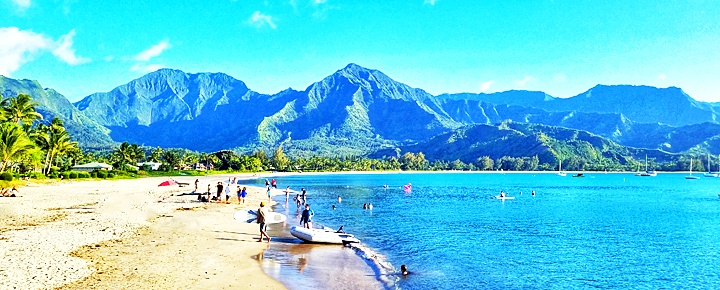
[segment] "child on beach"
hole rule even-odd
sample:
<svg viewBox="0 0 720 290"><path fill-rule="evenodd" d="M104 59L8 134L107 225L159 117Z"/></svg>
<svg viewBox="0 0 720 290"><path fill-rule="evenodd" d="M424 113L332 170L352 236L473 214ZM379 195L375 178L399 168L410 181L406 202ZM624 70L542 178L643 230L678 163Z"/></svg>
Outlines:
<svg viewBox="0 0 720 290"><path fill-rule="evenodd" d="M267 187L267 194L268 200L271 200L271 188L269 187Z"/></svg>

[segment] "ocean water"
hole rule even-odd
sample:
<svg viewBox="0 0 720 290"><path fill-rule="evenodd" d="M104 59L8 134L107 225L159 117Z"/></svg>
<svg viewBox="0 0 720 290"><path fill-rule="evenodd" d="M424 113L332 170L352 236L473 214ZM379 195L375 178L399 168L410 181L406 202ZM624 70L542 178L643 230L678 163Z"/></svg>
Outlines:
<svg viewBox="0 0 720 290"><path fill-rule="evenodd" d="M385 261L398 270L401 264L408 265L412 275L403 277L375 269L373 279L385 281L367 288L379 287L409 289L488 289L647 288L651 289L676 288L720 289L720 178L684 179L684 174L660 174L656 177L636 177L631 174L586 174L585 178L562 177L550 174L397 173L382 174L298 175L278 178L278 187L306 188L316 222L335 228L342 226L361 240L363 245L382 255L371 259ZM317 276L305 282L296 275L274 276L294 288L317 287ZM502 189L516 199L502 201L493 198ZM292 216L296 212L291 198L289 206L280 208ZM412 182L412 192L405 192L401 186ZM364 203L373 203L373 210L363 210ZM288 243L298 243L291 238L285 238ZM377 261L367 261L367 265L374 266Z"/></svg>

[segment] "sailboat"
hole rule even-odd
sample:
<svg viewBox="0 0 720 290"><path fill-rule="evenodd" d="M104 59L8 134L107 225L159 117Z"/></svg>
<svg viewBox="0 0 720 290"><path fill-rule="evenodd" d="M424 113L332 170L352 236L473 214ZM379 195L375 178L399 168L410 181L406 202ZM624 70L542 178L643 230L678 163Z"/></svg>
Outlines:
<svg viewBox="0 0 720 290"><path fill-rule="evenodd" d="M709 170L705 173L704 174L705 177L720 177L720 172L712 172L711 168L710 159L710 155L709 152L707 156L708 160L708 165L707 170Z"/></svg>
<svg viewBox="0 0 720 290"><path fill-rule="evenodd" d="M559 172L556 174L559 176L566 176L566 173L562 171L562 160L559 160Z"/></svg>
<svg viewBox="0 0 720 290"><path fill-rule="evenodd" d="M690 164L690 171L689 176L685 176L685 179L698 179L700 178L696 176L692 176L692 168L693 160L691 157Z"/></svg>
<svg viewBox="0 0 720 290"><path fill-rule="evenodd" d="M657 173L654 171L648 171L648 159L646 154L645 161L645 172L641 173L640 173L639 177L640 176L648 177L657 176Z"/></svg>

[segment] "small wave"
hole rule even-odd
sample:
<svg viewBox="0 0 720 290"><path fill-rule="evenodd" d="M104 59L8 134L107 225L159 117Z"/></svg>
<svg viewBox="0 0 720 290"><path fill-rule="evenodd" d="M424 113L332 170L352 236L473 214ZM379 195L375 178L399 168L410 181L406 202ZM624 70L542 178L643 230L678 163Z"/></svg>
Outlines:
<svg viewBox="0 0 720 290"><path fill-rule="evenodd" d="M349 247L354 250L357 254L365 260L375 273L377 279L384 284L386 289L399 289L398 281L400 277L396 275L397 271L387 259L386 257L376 252L362 243L358 243L356 244L350 244Z"/></svg>

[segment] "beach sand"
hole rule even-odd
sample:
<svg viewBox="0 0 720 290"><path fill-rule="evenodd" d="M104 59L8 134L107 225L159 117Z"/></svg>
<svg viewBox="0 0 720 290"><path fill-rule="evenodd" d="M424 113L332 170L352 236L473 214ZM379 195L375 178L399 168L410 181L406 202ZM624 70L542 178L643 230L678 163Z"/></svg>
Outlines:
<svg viewBox="0 0 720 290"><path fill-rule="evenodd" d="M177 177L179 181L192 183L189 187L157 187L165 178L149 178L134 180L100 181L68 181L47 185L30 184L20 189L20 198L0 198L0 289L214 289L286 289L283 285L266 275L260 266L263 254L269 244L257 242L258 232L257 224L240 223L232 219L232 214L240 208L254 209L267 197L261 188L249 188L249 195L245 205L239 205L231 192L231 204L193 202L197 195L181 195L192 191L195 177ZM204 188L228 177L200 177L200 192Z"/></svg>

